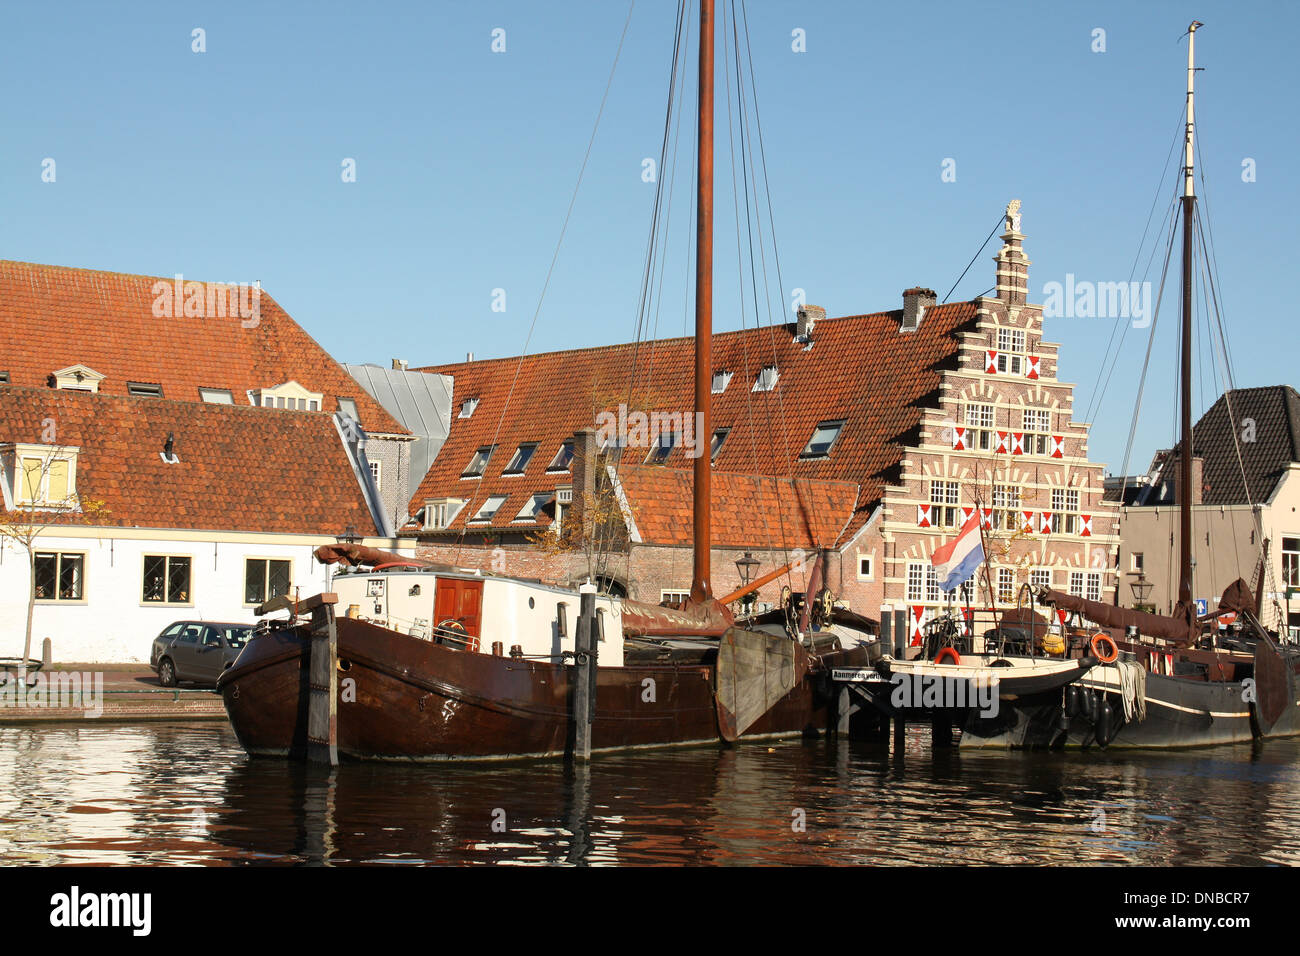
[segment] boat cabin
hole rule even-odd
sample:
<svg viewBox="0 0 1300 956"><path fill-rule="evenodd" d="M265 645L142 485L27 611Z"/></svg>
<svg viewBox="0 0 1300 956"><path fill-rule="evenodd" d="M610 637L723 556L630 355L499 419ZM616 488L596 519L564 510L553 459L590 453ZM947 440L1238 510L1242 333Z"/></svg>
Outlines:
<svg viewBox="0 0 1300 956"><path fill-rule="evenodd" d="M562 663L565 654L573 656L580 597L579 591L518 579L410 566L399 566L365 570L341 569L332 580L340 614L449 647L472 652ZM622 605L618 600L600 593L596 597L600 666L623 666ZM511 644L491 639L493 635L510 635Z"/></svg>

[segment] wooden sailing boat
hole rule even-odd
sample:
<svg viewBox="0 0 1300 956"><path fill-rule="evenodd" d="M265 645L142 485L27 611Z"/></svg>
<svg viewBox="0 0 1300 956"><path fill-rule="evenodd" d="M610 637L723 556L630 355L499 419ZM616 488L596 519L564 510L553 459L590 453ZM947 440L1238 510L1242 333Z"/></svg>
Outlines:
<svg viewBox="0 0 1300 956"><path fill-rule="evenodd" d="M830 724L829 668L868 663L867 643L842 641L836 628L798 636L739 627L710 589L710 456L694 459L694 561L690 599L681 610L650 606L597 593L591 585L576 590L447 567L356 547L321 547L318 559L359 569L335 577L336 592L298 604L277 598L258 612L290 607L295 616L256 635L218 685L239 741L252 754L288 755L326 750L353 758L442 760L553 756L637 747L681 745L816 731ZM703 419L700 434L710 435L713 232L714 0L700 0L695 351L695 407ZM385 625L394 616L425 622L404 632ZM356 612L334 618L336 603ZM314 614L313 623L297 623L304 610Z"/></svg>
<svg viewBox="0 0 1300 956"><path fill-rule="evenodd" d="M1170 616L1125 609L1046 588L1037 596L1041 601L1081 615L1115 633L1121 659L1094 668L1064 694L1061 706L1024 714L1019 742L1029 745L1168 747L1205 745L1300 734L1297 689L1300 655L1293 646L1280 644L1258 621L1259 605L1247 584L1239 580L1225 590L1219 609L1199 619L1193 598L1192 517L1193 432L1192 426L1193 233L1196 202L1194 179L1194 115L1195 33L1203 24L1194 21L1189 27L1182 205L1181 371L1178 504L1180 512L1178 600ZM1236 612L1245 629L1237 644L1253 644L1253 652L1216 646L1214 635L1202 637L1202 626L1226 611ZM1255 593L1264 586L1262 572Z"/></svg>

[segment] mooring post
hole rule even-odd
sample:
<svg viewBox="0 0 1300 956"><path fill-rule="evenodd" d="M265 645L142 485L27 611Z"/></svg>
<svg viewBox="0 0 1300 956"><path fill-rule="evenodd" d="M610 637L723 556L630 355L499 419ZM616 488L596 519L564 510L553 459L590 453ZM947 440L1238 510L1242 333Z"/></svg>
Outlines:
<svg viewBox="0 0 1300 956"><path fill-rule="evenodd" d="M896 660L906 660L908 633L907 608L893 609L893 655ZM904 754L905 742L905 719L901 712L894 717L893 750L895 757L900 757Z"/></svg>
<svg viewBox="0 0 1300 956"><path fill-rule="evenodd" d="M308 739L307 762L338 766L337 745L337 634L333 603L322 603L312 609L309 673Z"/></svg>
<svg viewBox="0 0 1300 956"><path fill-rule="evenodd" d="M591 747L591 730L594 708L595 674L598 636L595 605L596 589L594 585L585 584L580 587L580 607L575 629L575 662L573 674L572 715L575 730L573 755L575 759L583 761L590 759Z"/></svg>
<svg viewBox="0 0 1300 956"><path fill-rule="evenodd" d="M931 728L932 734L932 749L943 749L952 747L952 718L951 713L945 710L936 710L933 715Z"/></svg>

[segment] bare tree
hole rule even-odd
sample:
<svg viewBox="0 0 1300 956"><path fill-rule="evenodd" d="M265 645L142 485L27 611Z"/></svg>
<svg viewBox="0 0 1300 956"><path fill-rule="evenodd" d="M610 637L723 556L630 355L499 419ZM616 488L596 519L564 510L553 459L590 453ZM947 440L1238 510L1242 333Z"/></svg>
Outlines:
<svg viewBox="0 0 1300 956"><path fill-rule="evenodd" d="M79 497L70 487L72 477L71 464L64 448L59 446L48 446L39 457L29 454L15 454L12 487L13 509L0 509L0 544L9 539L26 552L28 569L27 606L24 647L20 668L20 679L26 680L27 665L30 659L34 614L37 597L37 541L52 526L72 523L95 524L109 513L103 502ZM52 487L51 477L53 472L60 472L62 488ZM56 578L54 588L61 584Z"/></svg>

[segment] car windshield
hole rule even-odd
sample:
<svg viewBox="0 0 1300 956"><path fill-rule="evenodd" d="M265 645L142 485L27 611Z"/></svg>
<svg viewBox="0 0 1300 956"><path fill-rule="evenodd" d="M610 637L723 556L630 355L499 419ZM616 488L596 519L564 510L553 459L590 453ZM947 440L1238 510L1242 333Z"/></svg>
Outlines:
<svg viewBox="0 0 1300 956"><path fill-rule="evenodd" d="M251 630L251 627L231 627L223 629L222 633L230 647L237 648L242 648L249 639Z"/></svg>

